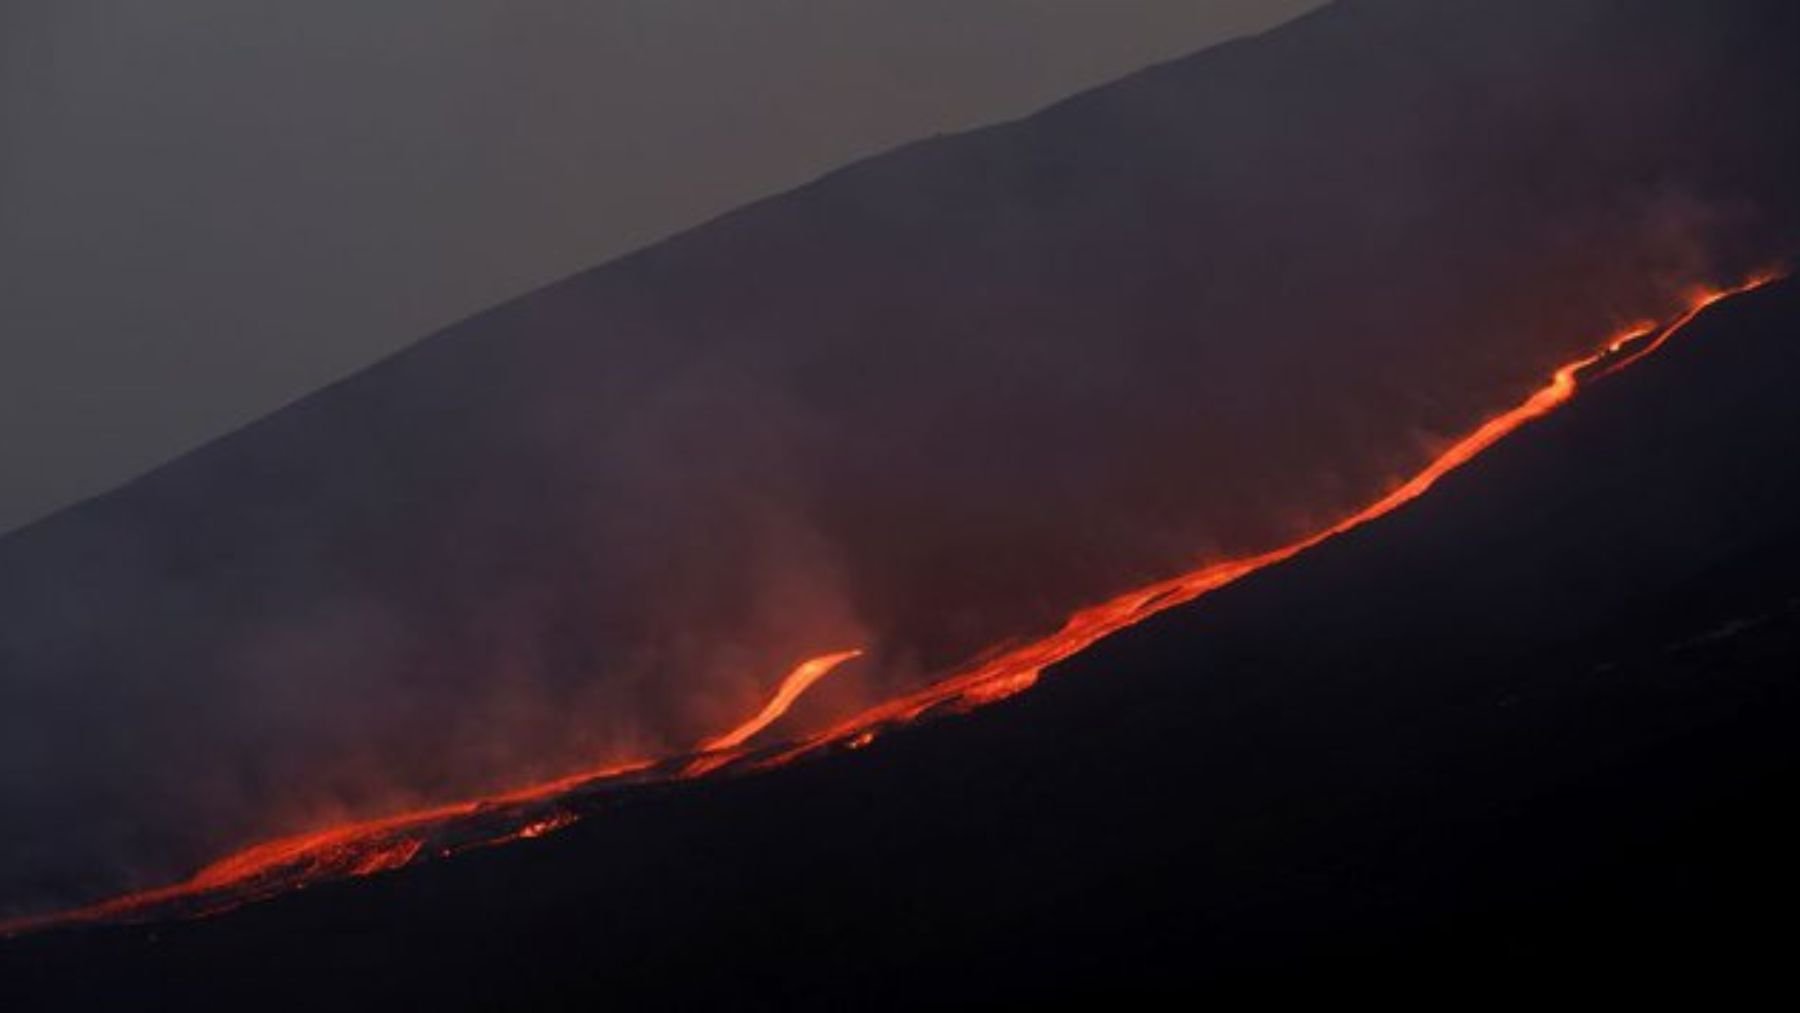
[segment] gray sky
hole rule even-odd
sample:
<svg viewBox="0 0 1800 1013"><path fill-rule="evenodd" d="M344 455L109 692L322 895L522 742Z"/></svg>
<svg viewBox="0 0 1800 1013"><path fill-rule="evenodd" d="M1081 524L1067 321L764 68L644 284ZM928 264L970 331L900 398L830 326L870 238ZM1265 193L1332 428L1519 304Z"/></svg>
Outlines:
<svg viewBox="0 0 1800 1013"><path fill-rule="evenodd" d="M848 162L916 137L1002 120L1139 67L1289 19L1320 0L386 0L318 0L303 4L219 0L10 0L0 7L0 531L107 488L477 310Z"/></svg>

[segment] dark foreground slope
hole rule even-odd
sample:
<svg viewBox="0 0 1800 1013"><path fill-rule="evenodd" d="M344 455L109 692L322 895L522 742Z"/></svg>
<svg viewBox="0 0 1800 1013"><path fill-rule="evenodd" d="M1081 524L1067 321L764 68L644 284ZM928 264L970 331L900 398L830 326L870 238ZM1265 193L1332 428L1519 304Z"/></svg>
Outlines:
<svg viewBox="0 0 1800 1013"><path fill-rule="evenodd" d="M1406 510L1127 633L1054 670L1039 689L974 715L900 733L869 748L760 777L683 786L595 816L554 837L281 899L206 922L51 933L0 947L0 980L22 1006L253 1006L423 1008L857 1008L1087 995L1112 1002L1149 989L1451 989L1459 1002L1499 990L1580 984L1618 993L1663 992L1678 980L1724 989L1777 982L1785 967L1797 886L1789 802L1800 787L1800 583L1800 285L1782 283L1716 309L1655 358L1592 387L1560 414L1525 429Z"/></svg>

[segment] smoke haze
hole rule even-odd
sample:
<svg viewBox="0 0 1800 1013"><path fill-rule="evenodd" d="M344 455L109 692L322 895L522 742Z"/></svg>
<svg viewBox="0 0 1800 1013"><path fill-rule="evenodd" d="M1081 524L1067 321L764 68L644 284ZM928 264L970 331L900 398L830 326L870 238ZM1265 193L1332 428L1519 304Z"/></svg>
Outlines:
<svg viewBox="0 0 1800 1013"><path fill-rule="evenodd" d="M685 0L324 0L294 5L185 0L140 4L70 0L7 0L0 20L0 531L110 486L370 362L455 319L861 157L916 137L1015 117L1065 94L1232 35L1259 30L1314 6L1315 0Z"/></svg>
<svg viewBox="0 0 1800 1013"><path fill-rule="evenodd" d="M1649 11L1621 0L1520 4L1366 0L1335 5L1270 35L1160 66L1009 125L914 144L486 312L104 497L0 540L0 802L18 830L0 844L0 902L24 909L172 876L232 845L346 814L478 790L593 761L689 746L750 713L771 680L803 657L858 646L854 691L872 694L1054 621L1078 604L1222 553L1267 547L1344 512L1598 338L1678 304L1684 285L1767 264L1793 232L1797 86L1786 66L1798 20L1788 4L1744 2Z"/></svg>

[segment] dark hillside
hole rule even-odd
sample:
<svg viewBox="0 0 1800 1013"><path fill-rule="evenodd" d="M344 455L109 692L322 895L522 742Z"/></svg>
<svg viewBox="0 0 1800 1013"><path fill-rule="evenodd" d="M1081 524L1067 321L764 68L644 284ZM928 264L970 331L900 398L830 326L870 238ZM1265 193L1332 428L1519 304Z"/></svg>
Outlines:
<svg viewBox="0 0 1800 1013"><path fill-rule="evenodd" d="M122 489L0 541L0 911L26 911L168 879L261 836L540 776L578 763L686 746L729 725L796 659L860 644L872 655L835 693L863 697L1061 616L1072 606L1221 551L1265 546L1356 504L1581 346L1669 305L1689 282L1726 280L1783 254L1798 229L1800 12L1784 0L1691 3L1363 0L1339 4L1268 35L1155 68L1006 126L913 144L483 314Z"/></svg>

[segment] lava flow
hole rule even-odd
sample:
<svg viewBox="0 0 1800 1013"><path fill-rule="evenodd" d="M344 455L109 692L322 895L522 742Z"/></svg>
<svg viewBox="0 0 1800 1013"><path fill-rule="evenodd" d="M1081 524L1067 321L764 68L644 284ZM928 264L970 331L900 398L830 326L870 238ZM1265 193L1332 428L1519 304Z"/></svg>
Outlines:
<svg viewBox="0 0 1800 1013"><path fill-rule="evenodd" d="M701 746L702 751L709 753L732 749L751 739L784 714L798 698L814 684L844 662L860 656L863 652L859 649L826 655L806 661L794 670L779 686L776 693L759 713L732 731L704 742Z"/></svg>
<svg viewBox="0 0 1800 1013"><path fill-rule="evenodd" d="M1607 376L1652 354L1714 304L1781 278L1769 271L1734 287L1691 292L1685 309L1667 324L1646 324L1609 339L1596 351L1557 368L1548 382L1516 405L1488 419L1382 497L1332 525L1290 543L1258 554L1216 562L1077 611L1054 633L997 651L923 688L869 708L822 732L761 749L751 744L814 684L864 652L849 649L804 660L780 682L766 705L735 729L702 742L690 755L591 770L504 793L336 827L256 845L211 864L183 882L115 898L80 909L0 922L0 936L61 924L211 913L323 881L371 874L479 847L542 836L576 821L575 803L595 795L733 770L764 770L821 750L862 748L886 731L933 714L962 713L1018 693L1034 685L1045 668L1073 656L1107 636L1278 563L1383 516L1421 496L1439 480L1524 425L1557 409L1575 395L1583 378Z"/></svg>

